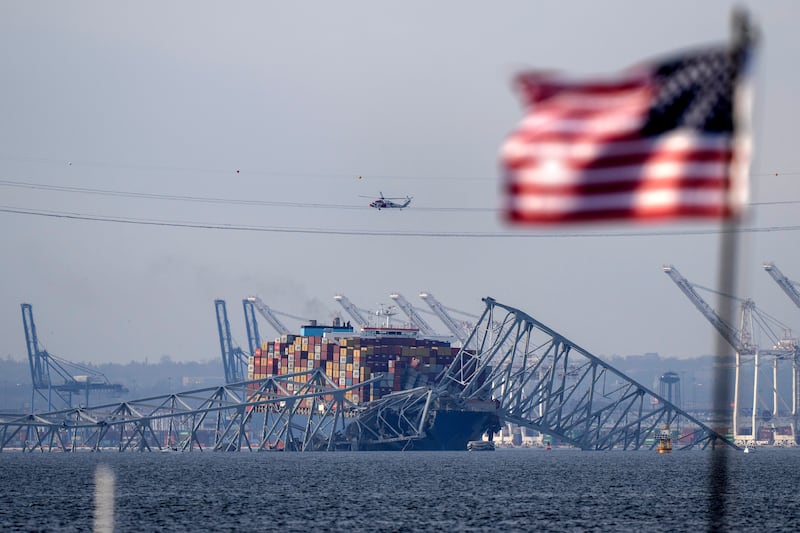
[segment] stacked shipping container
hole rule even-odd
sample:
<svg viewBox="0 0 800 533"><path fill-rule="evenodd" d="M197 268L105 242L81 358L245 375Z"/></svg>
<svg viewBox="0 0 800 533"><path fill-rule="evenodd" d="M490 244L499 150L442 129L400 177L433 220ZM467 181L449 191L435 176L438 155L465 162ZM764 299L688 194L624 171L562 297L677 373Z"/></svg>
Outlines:
<svg viewBox="0 0 800 533"><path fill-rule="evenodd" d="M391 392L408 389L433 383L446 367L451 364L459 350L447 342L413 337L360 337L344 336L340 337L284 335L272 342L265 343L255 352L248 369L249 379L260 379L321 368L339 387L345 388L362 383L382 374L384 378L370 385L346 393L346 398L355 403L373 401Z"/></svg>

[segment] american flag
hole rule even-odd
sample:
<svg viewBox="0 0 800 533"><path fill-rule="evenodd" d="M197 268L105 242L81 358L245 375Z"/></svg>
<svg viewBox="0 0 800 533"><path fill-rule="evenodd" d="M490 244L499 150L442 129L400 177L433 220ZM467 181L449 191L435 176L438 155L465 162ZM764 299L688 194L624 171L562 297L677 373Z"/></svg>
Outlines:
<svg viewBox="0 0 800 533"><path fill-rule="evenodd" d="M557 73L525 72L515 79L529 108L526 116L505 142L500 153L505 177L505 216L511 223L529 224L627 219L647 220L681 217L726 218L741 212L747 201L747 169L749 165L749 139L742 125L744 84L746 51L723 46L693 51L659 62L650 62L630 69L610 79L571 80Z"/></svg>

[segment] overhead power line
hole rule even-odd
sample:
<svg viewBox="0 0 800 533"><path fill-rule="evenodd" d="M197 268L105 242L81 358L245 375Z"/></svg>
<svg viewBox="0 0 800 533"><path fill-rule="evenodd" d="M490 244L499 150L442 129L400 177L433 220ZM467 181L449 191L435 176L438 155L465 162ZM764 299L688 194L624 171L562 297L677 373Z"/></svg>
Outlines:
<svg viewBox="0 0 800 533"><path fill-rule="evenodd" d="M308 202L295 202L239 199L166 194L116 190L35 183L0 179L0 186L37 190L42 190L116 197L215 204L266 207L280 207L322 209L367 210L369 206L358 204L332 204ZM499 212L500 208L492 207L434 207L414 206L414 211L437 212ZM754 202L748 204L752 206L800 204L800 200L780 200L782 201Z"/></svg>
<svg viewBox="0 0 800 533"><path fill-rule="evenodd" d="M263 206L307 207L317 208L359 209L363 207L359 205L325 204L302 202L287 202L206 197L202 197L183 195L175 195L156 193L147 193L131 191L124 191L82 187L53 185L6 180L0 180L0 185L5 186L19 188L65 192L117 197L167 200L219 204Z"/></svg>
<svg viewBox="0 0 800 533"><path fill-rule="evenodd" d="M102 196L144 199L230 205L266 207L279 207L323 209L352 209L361 210L370 209L368 205L358 204L331 204L307 202L296 202L234 199L228 198L206 197L125 191L34 183L9 180L0 180L0 186L28 189L97 195ZM479 207L415 207L415 211L464 212L495 212L497 208Z"/></svg>
<svg viewBox="0 0 800 533"><path fill-rule="evenodd" d="M168 221L153 219L144 219L65 212L25 209L8 206L0 206L0 212L13 214L88 221L150 226L237 231L352 236L462 238L542 239L547 238L588 238L688 236L716 235L726 233L758 233L796 231L800 230L800 225L782 226L698 229L694 230L599 232L529 232L517 231L495 232L447 232L425 231L384 231L326 228L279 227L180 221Z"/></svg>
<svg viewBox="0 0 800 533"><path fill-rule="evenodd" d="M426 174L406 175L374 173L362 170L353 173L337 172L323 172L267 169L232 167L226 168L202 166L162 165L143 163L136 163L121 161L109 161L78 159L69 160L59 158L22 155L4 154L0 153L0 160L45 164L62 167L67 166L77 168L85 167L94 168L111 168L135 170L139 171L178 172L213 174L238 174L248 176L262 176L282 178L291 177L328 180L333 179L351 180L356 178L360 175L376 180L433 181L497 181L498 177L494 175L471 176L463 175L453 176ZM753 177L793 176L800 175L800 171L760 171L749 174Z"/></svg>
<svg viewBox="0 0 800 533"><path fill-rule="evenodd" d="M373 173L362 170L353 173L333 172L304 172L269 169L241 168L223 168L171 165L162 165L120 162L88 160L68 160L52 158L25 156L14 156L0 154L0 160L33 163L39 163L62 167L83 168L111 168L150 172L178 172L182 173L228 175L233 174L245 176L259 176L281 178L335 179L346 180L357 179L359 175L366 177L371 180L403 180L446 181L485 181L496 180L496 176L478 176L404 175Z"/></svg>

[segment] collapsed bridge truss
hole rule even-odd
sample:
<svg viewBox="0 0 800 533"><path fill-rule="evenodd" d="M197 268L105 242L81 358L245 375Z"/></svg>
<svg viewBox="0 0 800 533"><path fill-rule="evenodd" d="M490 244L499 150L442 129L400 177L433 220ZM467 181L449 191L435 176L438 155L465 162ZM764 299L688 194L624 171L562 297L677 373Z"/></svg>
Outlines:
<svg viewBox="0 0 800 533"><path fill-rule="evenodd" d="M320 369L130 401L15 417L6 417L0 421L0 451L10 447L21 447L22 451L74 451L78 449L101 450L105 449L150 451L237 450L259 451L274 450L331 450L340 444L349 419L357 413L357 406L345 398L345 393L372 382L370 381L348 388L339 388Z"/></svg>
<svg viewBox="0 0 800 533"><path fill-rule="evenodd" d="M737 448L730 440L659 395L643 386L520 310L501 304L490 298L484 298L486 308L464 346L478 346L475 350L462 349L439 385L439 393L449 391L465 402L474 399L492 399L498 401L500 415L505 421L558 437L567 443L585 450L601 450L614 448L635 449L655 446L654 436L665 427L676 434L678 447L685 448L722 444Z"/></svg>
<svg viewBox="0 0 800 533"><path fill-rule="evenodd" d="M560 438L564 442L585 450L654 448L658 433L669 430L678 449L721 444L737 447L723 435L520 310L484 298L485 309L455 360L432 386L396 392L365 405L355 405L346 399L347 392L382 380L382 375L351 387L341 389L319 369L132 401L21 416L0 416L0 451L14 447L27 452L91 450L190 451L196 450L253 451L279 450L302 451L373 448L390 445L395 449L409 449L431 437L429 429L446 419L457 422L446 427L460 427L460 416L481 426L467 429L478 432L495 430L497 422L508 422Z"/></svg>

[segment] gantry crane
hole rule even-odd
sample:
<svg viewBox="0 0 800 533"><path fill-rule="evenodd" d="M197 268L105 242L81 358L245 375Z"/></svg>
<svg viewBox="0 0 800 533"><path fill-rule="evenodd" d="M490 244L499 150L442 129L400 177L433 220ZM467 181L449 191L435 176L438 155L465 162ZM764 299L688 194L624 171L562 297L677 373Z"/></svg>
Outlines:
<svg viewBox="0 0 800 533"><path fill-rule="evenodd" d="M54 409L53 393L68 407L72 407L72 398L74 394L84 394L85 405L89 405L90 391L99 391L110 392L117 395L128 392L127 388L118 383L111 383L103 373L93 368L52 355L42 348L39 342L32 310L32 304L22 303L21 308L26 345L32 377L32 391L31 412L34 412L34 400L37 393L48 402L48 412Z"/></svg>
<svg viewBox="0 0 800 533"><path fill-rule="evenodd" d="M737 329L720 317L714 310L696 291L693 284L680 274L673 265L664 265L663 269L681 290L727 342L741 355L751 355L755 353L757 348L752 340L751 329L751 320L747 320L752 316L753 300L745 300L742 304L742 324L741 329Z"/></svg>
<svg viewBox="0 0 800 533"><path fill-rule="evenodd" d="M262 344L256 319L254 306L252 301L248 299L242 300L245 319L250 354L255 354L256 349L261 347Z"/></svg>
<svg viewBox="0 0 800 533"><path fill-rule="evenodd" d="M357 326L361 328L369 326L369 321L363 316L358 308L345 296L341 294L336 294L334 298L356 322Z"/></svg>
<svg viewBox="0 0 800 533"><path fill-rule="evenodd" d="M450 332L463 344L466 339L469 332L460 326L450 315L442 304L431 294L427 292L420 292L419 296L428 304L431 309L445 325Z"/></svg>
<svg viewBox="0 0 800 533"><path fill-rule="evenodd" d="M773 263L767 262L769 263L764 263L763 267L771 276L783 290L796 306L800 308L800 292L796 283L787 278Z"/></svg>
<svg viewBox="0 0 800 533"><path fill-rule="evenodd" d="M248 355L239 347L233 345L232 339L225 301L220 299L214 300L215 306L220 345L226 384L237 383L247 380Z"/></svg>
<svg viewBox="0 0 800 533"><path fill-rule="evenodd" d="M389 295L398 305L411 321L419 330L424 336L437 336L437 334L429 324L422 318L414 307L400 294L396 292L394 292Z"/></svg>
<svg viewBox="0 0 800 533"><path fill-rule="evenodd" d="M759 309L751 298L744 299L729 295L721 294L740 303L741 309L740 328L736 328L724 321L702 298L693 287L709 289L693 284L681 275L674 266L663 266L664 270L733 348L742 355L752 355L758 353L762 355L770 355L782 357L793 354L797 346L797 340L791 336L791 328ZM753 337L755 326L767 336L771 346L761 348ZM782 329L782 336L776 332L775 328Z"/></svg>
<svg viewBox="0 0 800 533"><path fill-rule="evenodd" d="M791 280L782 273L774 263L768 262L763 265L764 268L783 290L796 306L800 308L800 291L797 283ZM797 419L800 414L800 391L797 390L800 383L800 355L796 351L792 362L793 368L793 373L792 380L793 394L792 415Z"/></svg>
<svg viewBox="0 0 800 533"><path fill-rule="evenodd" d="M741 325L739 330L723 320L703 299L695 290L695 286L685 278L671 265L667 265L662 268L721 335L735 349L735 378L733 432L738 430L739 393L741 356L753 356L754 368L752 423L752 437L755 441L757 434L756 423L757 409L759 362L759 355L773 356L773 406L772 413L778 415L777 362L781 359L791 359L795 368L798 350L797 339L791 337L789 328L775 319L757 309L753 299L741 299L725 294L741 303ZM768 348L760 348L753 338L753 324L757 324L770 339L772 346ZM796 418L798 404L797 373L796 368L793 373L792 414ZM784 329L782 338L773 331L771 324L776 324ZM792 434L796 423L792 421Z"/></svg>
<svg viewBox="0 0 800 533"><path fill-rule="evenodd" d="M255 307L280 335L290 334L291 332L278 318L275 311L271 309L259 298L255 296L251 296L246 299L252 303Z"/></svg>

